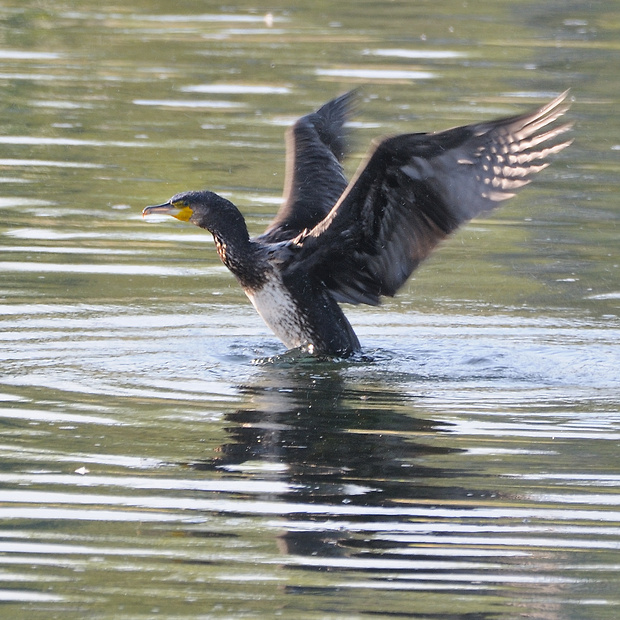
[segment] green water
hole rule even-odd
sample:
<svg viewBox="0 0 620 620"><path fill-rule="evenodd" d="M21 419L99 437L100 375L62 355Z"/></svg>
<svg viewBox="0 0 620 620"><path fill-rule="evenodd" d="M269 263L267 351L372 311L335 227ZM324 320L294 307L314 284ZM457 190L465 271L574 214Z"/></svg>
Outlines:
<svg viewBox="0 0 620 620"><path fill-rule="evenodd" d="M275 3L264 9L248 3L158 2L93 3L1 0L0 21L0 613L7 618L351 617L609 619L619 616L620 509L620 258L618 253L619 89L617 77L620 23L615 2L493 2ZM346 308L367 356L364 360L330 363L288 358L216 256L210 235L173 219L144 223L140 210L181 190L209 187L239 204L253 233L261 233L277 209L284 177L284 128L340 92L362 86L362 100L353 127L352 174L373 137L399 132L435 130L530 109L571 87L575 142L532 185L488 219L475 221L442 246L399 293L379 308Z"/></svg>

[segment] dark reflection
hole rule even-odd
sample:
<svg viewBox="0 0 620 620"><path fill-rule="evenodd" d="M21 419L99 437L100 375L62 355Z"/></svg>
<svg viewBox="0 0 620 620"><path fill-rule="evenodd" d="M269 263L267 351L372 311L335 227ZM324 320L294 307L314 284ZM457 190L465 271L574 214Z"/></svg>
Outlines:
<svg viewBox="0 0 620 620"><path fill-rule="evenodd" d="M229 442L221 446L217 458L191 464L195 468L204 470L221 469L233 471L248 461L277 465L273 474L262 472L261 477L274 478L299 486L294 496L287 494L287 501L331 503L345 502L367 506L387 506L404 499L430 499L462 496L462 489L434 488L423 481L427 478L450 478L452 473L423 465L419 462L425 456L452 453L454 449L432 447L424 442L424 435L437 433L444 425L417 415L414 396L403 394L379 381L372 385L355 385L354 381L343 379L339 368L324 368L317 364L306 368L268 366L254 385L239 388L248 396L249 405L227 415Z"/></svg>
<svg viewBox="0 0 620 620"><path fill-rule="evenodd" d="M315 364L287 367L265 366L252 385L241 386L249 404L226 416L229 440L217 448L217 456L190 464L197 470L227 472L229 476L286 482L293 487L281 494L267 493L257 496L266 503L300 504L300 512L284 510L275 540L282 555L302 558L287 567L292 570L355 572L374 582L391 581L398 575L398 585L405 594L408 583L432 594L438 581L448 584L453 595L469 595L460 580L450 581L455 568L441 566L442 561L455 562L480 561L463 548L446 549L443 559L425 546L399 541L399 528L416 522L406 510L416 506L427 508L469 505L484 494L449 482L463 479L464 472L441 468L442 456L458 453L459 449L435 446L437 433L449 431L450 425L429 418L419 397L397 391L398 377L375 376L367 364L359 374L364 382L356 382L356 365ZM297 585L284 586L287 593L299 596L316 594L312 586ZM395 616L412 617L406 593L401 602L394 602ZM467 614L440 614L436 617L468 618ZM364 611L373 614L372 603ZM318 508L333 507L333 513ZM471 616L484 620L487 614ZM334 594L329 587L322 594ZM419 617L434 617L425 613Z"/></svg>

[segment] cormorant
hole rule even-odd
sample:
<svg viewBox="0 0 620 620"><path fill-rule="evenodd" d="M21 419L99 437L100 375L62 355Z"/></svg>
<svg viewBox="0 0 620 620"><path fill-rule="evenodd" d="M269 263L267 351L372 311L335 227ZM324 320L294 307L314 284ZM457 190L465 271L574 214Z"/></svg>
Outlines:
<svg viewBox="0 0 620 620"><path fill-rule="evenodd" d="M548 127L568 110L567 91L539 109L521 115L459 127L435 133L412 133L389 137L376 142L350 182L346 181L341 163L346 151L344 125L350 114L355 90L335 99L297 121L287 132L287 159L284 198L276 217L263 234L250 239L243 215L232 202L210 191L190 191L177 194L164 204L146 207L142 214L166 213L212 232L221 262L231 271L264 321L288 348L305 347L312 354L346 357L360 350L360 343L338 303L378 305L382 295L393 296L423 259L458 226L513 196L532 176L549 165L544 160L572 143L554 140L572 127L571 123Z"/></svg>

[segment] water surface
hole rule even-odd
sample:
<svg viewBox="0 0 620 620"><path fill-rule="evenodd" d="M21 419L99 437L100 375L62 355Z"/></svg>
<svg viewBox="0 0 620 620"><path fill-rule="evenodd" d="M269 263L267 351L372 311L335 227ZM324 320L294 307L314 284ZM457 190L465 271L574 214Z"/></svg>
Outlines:
<svg viewBox="0 0 620 620"><path fill-rule="evenodd" d="M499 3L476 6L457 2L270 6L270 14L251 4L128 1L121 5L7 1L0 2L0 121L0 598L6 618L350 617L612 619L620 614L620 459L620 259L618 255L618 39L615 3ZM475 221L442 247L401 291L380 308L346 308L366 353L355 361L318 361L286 354L216 257L210 235L171 219L145 224L140 210L181 190L209 187L239 204L253 234L263 230L277 209L283 181L283 128L296 118L350 88L363 87L347 172L353 173L372 137L397 132L433 130L526 110L571 87L575 142L525 191L488 219Z"/></svg>

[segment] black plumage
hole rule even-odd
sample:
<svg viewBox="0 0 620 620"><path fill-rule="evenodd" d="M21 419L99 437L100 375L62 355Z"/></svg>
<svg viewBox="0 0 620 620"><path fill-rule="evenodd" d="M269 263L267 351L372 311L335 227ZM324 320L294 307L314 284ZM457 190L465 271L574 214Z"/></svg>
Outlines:
<svg viewBox="0 0 620 620"><path fill-rule="evenodd" d="M527 114L437 132L397 135L377 142L348 184L341 165L346 149L344 126L352 106L355 93L347 93L297 121L287 132L287 170L283 205L265 233L250 240L243 216L231 202L209 191L185 192L174 196L165 204L145 208L143 214L165 212L212 232L221 260L233 272L263 319L288 347L305 346L316 354L347 356L360 349L358 340L337 302L379 304L381 295L393 296L421 261L449 234L473 217L490 210L513 195L549 164L544 159L570 145L570 141L555 140L572 126L554 122L568 110L565 92L543 107Z"/></svg>

